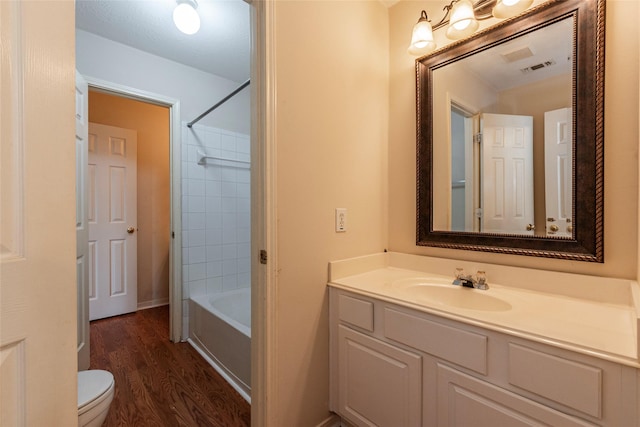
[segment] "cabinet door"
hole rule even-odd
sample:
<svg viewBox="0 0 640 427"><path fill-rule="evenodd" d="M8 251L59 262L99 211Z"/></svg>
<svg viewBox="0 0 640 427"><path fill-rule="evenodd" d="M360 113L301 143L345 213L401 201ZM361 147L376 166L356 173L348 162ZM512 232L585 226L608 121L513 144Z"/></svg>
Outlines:
<svg viewBox="0 0 640 427"><path fill-rule="evenodd" d="M542 426L594 427L594 425L578 418L560 412L460 372L447 366L439 364L437 368L437 412L438 426L445 427L492 427L497 426L506 427Z"/></svg>
<svg viewBox="0 0 640 427"><path fill-rule="evenodd" d="M400 349L340 325L338 329L339 375L339 414L357 426L401 427L421 425L422 361L420 356Z"/></svg>

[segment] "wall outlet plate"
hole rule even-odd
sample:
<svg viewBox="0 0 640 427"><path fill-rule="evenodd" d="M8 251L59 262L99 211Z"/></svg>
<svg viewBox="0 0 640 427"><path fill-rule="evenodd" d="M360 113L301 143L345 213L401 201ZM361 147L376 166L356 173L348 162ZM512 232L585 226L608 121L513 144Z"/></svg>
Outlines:
<svg viewBox="0 0 640 427"><path fill-rule="evenodd" d="M335 211L335 231L338 232L346 232L347 228L347 209L345 208L336 208Z"/></svg>

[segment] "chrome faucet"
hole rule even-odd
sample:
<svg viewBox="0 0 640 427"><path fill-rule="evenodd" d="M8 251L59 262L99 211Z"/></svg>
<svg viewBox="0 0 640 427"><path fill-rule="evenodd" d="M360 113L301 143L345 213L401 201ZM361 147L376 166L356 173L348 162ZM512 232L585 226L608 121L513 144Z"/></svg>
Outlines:
<svg viewBox="0 0 640 427"><path fill-rule="evenodd" d="M476 289L485 290L489 289L488 283L487 283L485 271L481 270L478 270L475 276L469 274L465 274L462 268L456 268L455 278L452 284L459 286L467 287Z"/></svg>

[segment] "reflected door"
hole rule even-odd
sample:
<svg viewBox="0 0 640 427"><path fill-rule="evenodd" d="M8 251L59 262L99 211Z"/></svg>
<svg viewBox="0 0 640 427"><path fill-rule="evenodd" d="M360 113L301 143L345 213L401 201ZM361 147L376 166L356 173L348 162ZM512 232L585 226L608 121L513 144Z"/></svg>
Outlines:
<svg viewBox="0 0 640 427"><path fill-rule="evenodd" d="M533 177L533 118L529 116L490 114L481 115L482 148L481 176L482 200L482 232L505 234L533 235L534 212Z"/></svg>
<svg viewBox="0 0 640 427"><path fill-rule="evenodd" d="M572 139L572 109L568 108L557 109L544 114L545 142L545 179L546 235L550 236L571 237L573 229L572 224Z"/></svg>
<svg viewBox="0 0 640 427"><path fill-rule="evenodd" d="M137 173L136 169L137 151L137 131L90 123L89 128L89 157L88 180L89 204L88 211L89 233L89 281L90 319L93 320L135 311L137 307L137 237L136 233L137 215Z"/></svg>

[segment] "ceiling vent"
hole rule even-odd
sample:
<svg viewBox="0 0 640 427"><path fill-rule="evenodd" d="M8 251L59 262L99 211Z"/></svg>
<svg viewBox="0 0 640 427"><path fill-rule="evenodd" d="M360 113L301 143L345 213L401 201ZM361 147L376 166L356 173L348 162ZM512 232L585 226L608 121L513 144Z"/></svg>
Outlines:
<svg viewBox="0 0 640 427"><path fill-rule="evenodd" d="M526 68L521 69L521 72L524 74L528 73L548 67L556 64L557 63L553 60L549 60Z"/></svg>
<svg viewBox="0 0 640 427"><path fill-rule="evenodd" d="M509 63L531 57L534 55L532 51L529 47L524 47L513 51L506 53L501 54L502 58L504 59L506 63Z"/></svg>

